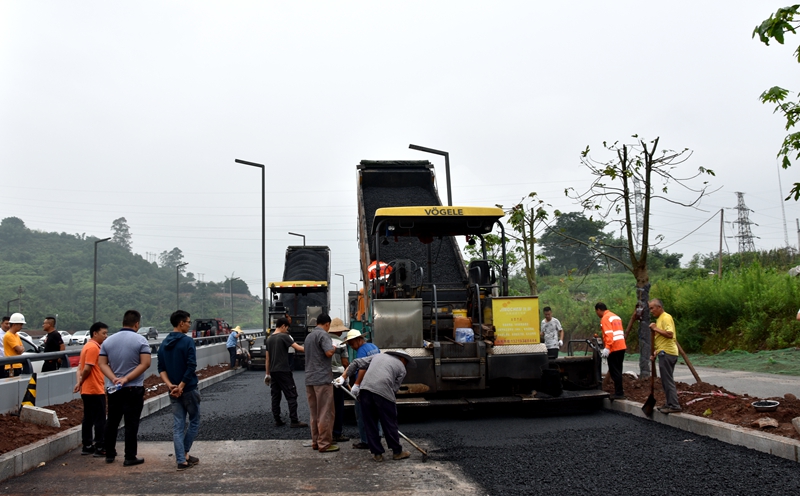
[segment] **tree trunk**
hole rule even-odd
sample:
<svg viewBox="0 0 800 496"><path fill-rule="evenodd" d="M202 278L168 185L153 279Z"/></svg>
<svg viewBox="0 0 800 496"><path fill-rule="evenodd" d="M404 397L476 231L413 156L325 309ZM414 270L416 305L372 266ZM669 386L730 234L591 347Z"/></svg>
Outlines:
<svg viewBox="0 0 800 496"><path fill-rule="evenodd" d="M640 369L639 378L649 378L651 374L651 367L650 356L651 344L650 315L648 303L649 301L649 293L651 285L649 281L640 286L637 283L637 300L642 306L641 318L639 324L639 348L640 356L639 363Z"/></svg>

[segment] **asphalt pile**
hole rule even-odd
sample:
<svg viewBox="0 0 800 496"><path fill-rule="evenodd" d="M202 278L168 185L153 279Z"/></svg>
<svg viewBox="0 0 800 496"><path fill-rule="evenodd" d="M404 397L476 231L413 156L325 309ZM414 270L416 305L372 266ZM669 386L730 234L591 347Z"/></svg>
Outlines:
<svg viewBox="0 0 800 496"><path fill-rule="evenodd" d="M459 466L464 474L492 495L544 494L548 495L597 494L656 495L664 494L755 495L800 494L800 471L797 463L614 412L596 411L578 415L541 416L534 410L512 409L504 406L471 411L449 410L400 411L401 431L423 447L430 448L431 461L448 461ZM263 373L247 372L203 390L201 430L197 440L310 439L310 430L274 426L269 404L269 390L263 383ZM142 420L140 438L149 441L170 441L172 437L172 415L169 409ZM299 393L300 420L309 420L302 372L295 372ZM345 425L345 435L355 437L358 431L351 421ZM349 443L341 443L343 449L349 449Z"/></svg>
<svg viewBox="0 0 800 496"><path fill-rule="evenodd" d="M442 204L433 191L417 186L389 188L385 187L365 187L362 192L367 223L367 230L370 237L370 249L374 250L375 237L372 233L372 226L375 212L378 208L404 206L437 206ZM435 238L431 244L432 269L433 281L439 284L446 283L463 284L467 278L465 268L460 258L457 245L453 237ZM390 232L387 238L388 244L380 246L380 257L385 263L398 259L410 259L425 270L424 281L428 281L428 246L415 238L392 237ZM387 233L383 232L377 234L381 242Z"/></svg>

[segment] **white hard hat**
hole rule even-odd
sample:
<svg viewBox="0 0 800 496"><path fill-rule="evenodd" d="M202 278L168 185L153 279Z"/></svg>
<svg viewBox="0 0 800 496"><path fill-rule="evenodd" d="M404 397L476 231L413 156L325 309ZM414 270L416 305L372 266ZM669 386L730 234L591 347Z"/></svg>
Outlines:
<svg viewBox="0 0 800 496"><path fill-rule="evenodd" d="M19 313L14 313L10 316L9 323L12 324L26 324L25 318L24 318L23 314Z"/></svg>

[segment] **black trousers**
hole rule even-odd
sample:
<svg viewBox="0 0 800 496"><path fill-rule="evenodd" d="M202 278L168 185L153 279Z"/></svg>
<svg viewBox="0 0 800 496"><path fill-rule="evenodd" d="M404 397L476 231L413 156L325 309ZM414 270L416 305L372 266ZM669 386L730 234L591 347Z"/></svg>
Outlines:
<svg viewBox="0 0 800 496"><path fill-rule="evenodd" d="M99 448L104 448L104 433L106 425L106 394L81 394L84 409L82 425L82 438L83 446L87 447L93 445ZM94 442L92 435L92 428L94 428Z"/></svg>
<svg viewBox="0 0 800 496"><path fill-rule="evenodd" d="M297 399L298 395L292 372L271 372L271 392L272 410L273 416L276 420L280 419L281 411L280 406L281 398L281 394L285 395L288 405L290 418L291 422L299 422L297 411L298 404Z"/></svg>
<svg viewBox="0 0 800 496"><path fill-rule="evenodd" d="M341 388L334 387L334 401L335 415L333 429L332 433L334 437L341 436L343 431L344 405L345 395Z"/></svg>
<svg viewBox="0 0 800 496"><path fill-rule="evenodd" d="M623 368L623 363L625 354L625 350L621 350L610 353L607 359L609 373L615 385L615 395L623 395L623 378L622 374Z"/></svg>
<svg viewBox="0 0 800 496"><path fill-rule="evenodd" d="M368 444L371 454L383 454L384 450L381 444L378 428L378 422L380 421L387 444L394 454L400 454L403 450L399 440L396 403L382 397L367 390L360 390L359 399L364 419L364 425Z"/></svg>
<svg viewBox="0 0 800 496"><path fill-rule="evenodd" d="M42 368L42 372L54 371L59 369L59 361L60 360L57 359L53 360L45 360L43 365Z"/></svg>
<svg viewBox="0 0 800 496"><path fill-rule="evenodd" d="M117 453L116 449L117 433L120 422L124 417L125 423L125 459L135 459L138 451L138 428L144 400L144 387L138 386L136 387L123 387L116 392L108 395L108 418L105 433L105 448L107 457L115 457Z"/></svg>

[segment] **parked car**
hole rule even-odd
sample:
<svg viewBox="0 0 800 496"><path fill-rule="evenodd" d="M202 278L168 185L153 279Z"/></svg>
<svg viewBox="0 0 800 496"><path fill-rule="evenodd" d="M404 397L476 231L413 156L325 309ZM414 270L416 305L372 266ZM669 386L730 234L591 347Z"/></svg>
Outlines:
<svg viewBox="0 0 800 496"><path fill-rule="evenodd" d="M17 334L22 337L26 338L32 341L32 339L30 335L25 332L19 330Z"/></svg>
<svg viewBox="0 0 800 496"><path fill-rule="evenodd" d="M23 355L32 354L36 354L41 353L41 347L35 344L34 342L27 333L18 332L24 349ZM32 361L33 368L34 368L33 372L40 373L44 362L41 359L36 361Z"/></svg>
<svg viewBox="0 0 800 496"><path fill-rule="evenodd" d="M158 337L158 330L154 327L140 327L139 331L138 329L138 334L145 336L148 339L157 339Z"/></svg>
<svg viewBox="0 0 800 496"><path fill-rule="evenodd" d="M77 331L72 335L73 343L80 345L84 345L90 338L90 334L89 330L82 330L81 331Z"/></svg>
<svg viewBox="0 0 800 496"><path fill-rule="evenodd" d="M66 346L70 345L74 343L72 335L69 332L65 331L58 331L61 336L63 341Z"/></svg>

